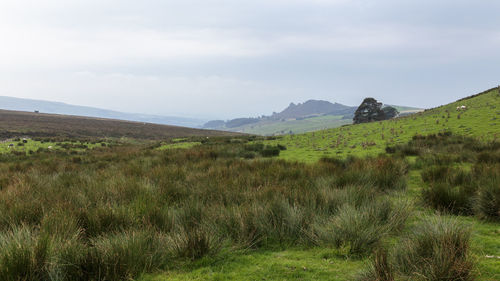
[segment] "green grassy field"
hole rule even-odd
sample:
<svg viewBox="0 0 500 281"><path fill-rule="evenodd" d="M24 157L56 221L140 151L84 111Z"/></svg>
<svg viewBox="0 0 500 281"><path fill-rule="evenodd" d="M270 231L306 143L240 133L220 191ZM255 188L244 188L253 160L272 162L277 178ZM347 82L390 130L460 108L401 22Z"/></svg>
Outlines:
<svg viewBox="0 0 500 281"><path fill-rule="evenodd" d="M140 278L141 281L192 280L354 280L356 275L371 261L369 257L356 258L346 255L345 249L330 247L310 247L290 246L282 248L278 247L267 249L235 251L224 252L214 257L207 257L194 263L186 263L166 272L146 275ZM406 231L411 232L411 228L423 221L433 219L438 214L445 214L447 218L457 222L471 229L471 251L474 262L474 280L480 280L489 281L500 280L500 224L496 221L481 220L474 216L454 215L441 211L437 211L429 206L422 197L422 191L429 185L423 179L422 174L429 167L433 166L429 161L445 162L440 164L471 172L482 165L477 158L469 153L477 148L469 144L454 145L460 141L444 139L437 141L437 148L425 146L419 157L413 156L406 156L409 166L406 189L388 194L395 202L403 198L412 204L412 213L407 222ZM384 242L394 248L401 240L401 236L390 236ZM409 280L401 278L395 280Z"/></svg>
<svg viewBox="0 0 500 281"><path fill-rule="evenodd" d="M0 142L0 154L5 153L16 152L20 152L28 154L30 153L36 152L41 149L45 149L48 150L49 148L53 150L69 150L78 152L82 152L88 149L93 149L99 147L106 146L108 143L105 141L94 142L76 141L63 141L59 142L53 141L44 141L29 139L26 140L26 143L23 143L22 140L15 140L13 139ZM15 146L8 146L12 144Z"/></svg>
<svg viewBox="0 0 500 281"><path fill-rule="evenodd" d="M157 148L158 150L177 149L185 149L193 147L202 143L200 142L179 142L177 143L173 143L163 144L159 147Z"/></svg>
<svg viewBox="0 0 500 281"><path fill-rule="evenodd" d="M484 141L497 139L500 135L500 95L497 88L480 95L466 100L456 102L409 116L386 121L344 126L343 127L297 135L282 136L275 140L267 142L271 144L279 143L286 146L287 150L282 153L280 157L288 160L313 162L323 157L337 157L344 158L350 155L359 156L371 156L385 152L385 146L406 143L415 135L419 134L424 135L447 131L466 136L476 137ZM467 110L457 111L456 106L467 105Z"/></svg>
<svg viewBox="0 0 500 281"><path fill-rule="evenodd" d="M408 143L414 135L425 135L442 132L447 132L477 138L483 142L497 140L500 129L500 95L495 88L481 95L406 117L388 121L349 126L299 135L286 136L265 142L269 144L281 144L286 146L287 150L281 152L280 158L295 161L313 163L323 157L372 156L385 153L385 147ZM288 249L262 250L243 252L235 252L220 258L207 259L195 265L190 265L164 273L144 276L139 280L150 281L179 280L352 280L355 274L368 263L368 259L348 259L336 249L328 248L299 248ZM496 222L482 221L470 216L448 216L472 228L471 244L474 259L477 263L475 280L495 281L500 279L500 225ZM416 157L407 157L412 167L408 175L408 187L402 196L414 203L414 211L409 221L409 225L417 223L425 218L434 216L436 212L425 205L421 198L422 189L426 186L421 177L422 168L415 165ZM454 166L470 170L470 163L461 163ZM466 111L457 111L456 107L463 105L468 106Z"/></svg>
<svg viewBox="0 0 500 281"><path fill-rule="evenodd" d="M358 259L349 259L336 257L336 251L332 249L319 248L307 249L294 248L285 250L268 250L233 253L223 255L218 259L206 259L195 265L192 265L183 270L176 270L159 275L147 275L142 277L141 281L186 280L305 280L327 280L334 281L349 280L356 271L363 266L364 262Z"/></svg>
<svg viewBox="0 0 500 281"><path fill-rule="evenodd" d="M358 125L275 139L258 138L254 136L169 138L162 141L140 141L130 140L108 144L106 140L80 141L29 140L24 145L11 148L5 142L0 152L0 281L29 280L134 280L143 281L188 280L354 280L362 281L392 280L469 280L500 281L500 144L496 136L500 131L496 119L500 112L500 95L496 89L484 94L408 117L382 122ZM456 111L456 105L467 105L467 111ZM378 271L370 271L372 261Z"/></svg>

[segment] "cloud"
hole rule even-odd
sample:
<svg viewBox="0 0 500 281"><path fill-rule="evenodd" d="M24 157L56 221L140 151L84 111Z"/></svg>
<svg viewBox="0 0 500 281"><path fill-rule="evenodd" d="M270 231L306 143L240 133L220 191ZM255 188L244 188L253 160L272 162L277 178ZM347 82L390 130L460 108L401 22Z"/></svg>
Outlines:
<svg viewBox="0 0 500 281"><path fill-rule="evenodd" d="M432 106L496 84L495 71L491 66L500 63L500 33L497 28L500 23L495 14L500 4L491 0L476 2L461 0L430 1L360 0L257 0L253 1L211 0L162 1L157 0L18 0L0 2L0 80L3 86L0 94L58 100L130 111L141 111L167 114L194 112L207 115L236 116L268 114L285 106L291 101L300 102L313 98L322 98L356 105L368 93L390 103L412 103L417 106Z"/></svg>

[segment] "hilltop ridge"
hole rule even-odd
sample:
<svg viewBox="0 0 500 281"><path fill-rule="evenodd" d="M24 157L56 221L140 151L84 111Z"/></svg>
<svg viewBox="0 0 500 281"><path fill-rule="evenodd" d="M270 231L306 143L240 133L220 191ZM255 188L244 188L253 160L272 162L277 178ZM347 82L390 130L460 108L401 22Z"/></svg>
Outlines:
<svg viewBox="0 0 500 281"><path fill-rule="evenodd" d="M188 118L172 116L164 116L148 114L132 113L128 113L92 107L75 105L59 102L40 100L19 98L4 96L0 96L0 109L7 110L32 112L37 111L44 113L80 116L102 118L116 119L121 120L143 122L167 125L179 126L195 128L200 128L204 121L196 118Z"/></svg>
<svg viewBox="0 0 500 281"><path fill-rule="evenodd" d="M184 127L164 125L141 122L127 121L112 119L88 117L15 111L0 110L0 139L4 139L21 136L38 137L86 138L120 138L124 137L129 138L153 140L166 139L181 137L200 136L226 136L237 135L239 133L188 128Z"/></svg>
<svg viewBox="0 0 500 281"><path fill-rule="evenodd" d="M270 118L275 119L279 119L302 118L318 116L325 115L352 115L356 109L356 107L348 106L337 103L332 103L327 101L321 100L308 100L307 102L301 103L296 104L292 103L285 109L282 112L273 114Z"/></svg>

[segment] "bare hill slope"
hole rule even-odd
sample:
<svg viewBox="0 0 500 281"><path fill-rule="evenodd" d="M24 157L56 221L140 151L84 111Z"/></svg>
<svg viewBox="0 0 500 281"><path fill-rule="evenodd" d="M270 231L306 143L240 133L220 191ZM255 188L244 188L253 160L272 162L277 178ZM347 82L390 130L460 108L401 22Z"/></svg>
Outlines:
<svg viewBox="0 0 500 281"><path fill-rule="evenodd" d="M22 135L36 137L64 137L81 138L110 137L117 138L126 137L140 139L161 139L178 137L201 136L222 136L235 135L238 133L209 130L195 129L183 127L137 122L98 118L49 114L16 111L0 110L0 139L8 138Z"/></svg>

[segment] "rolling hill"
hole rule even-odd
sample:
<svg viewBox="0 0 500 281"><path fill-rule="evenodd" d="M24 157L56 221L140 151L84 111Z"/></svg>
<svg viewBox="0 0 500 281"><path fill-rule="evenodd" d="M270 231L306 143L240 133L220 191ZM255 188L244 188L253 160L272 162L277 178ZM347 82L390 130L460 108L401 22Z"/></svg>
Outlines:
<svg viewBox="0 0 500 281"><path fill-rule="evenodd" d="M183 127L163 125L141 122L124 121L120 120L51 114L15 111L0 110L0 139L4 139L21 136L38 137L90 138L101 138L105 137L114 138L120 138L125 137L129 138L154 140L180 137L201 136L222 136L237 135L238 133L209 130L197 129Z"/></svg>
<svg viewBox="0 0 500 281"><path fill-rule="evenodd" d="M465 98L452 103L407 116L385 121L353 125L348 125L338 128L297 135L284 136L268 142L270 144L285 144L288 149L282 152L281 157L286 159L313 162L323 157L339 157L344 158L350 155L357 156L376 155L385 151L386 146L406 143L415 135L419 134L424 135L448 131L457 134L479 138L485 141L497 139L500 135L500 94L498 88L493 88L482 93ZM466 106L466 110L457 110L457 106Z"/></svg>
<svg viewBox="0 0 500 281"><path fill-rule="evenodd" d="M195 128L200 128L205 121L200 119L168 116L164 116L145 114L127 113L103 109L91 107L66 104L65 103L39 100L16 98L12 97L0 96L0 109L8 110L32 112L37 111L44 113L70 115L91 117L117 119L122 120L143 122L168 125L181 126Z"/></svg>
<svg viewBox="0 0 500 281"><path fill-rule="evenodd" d="M297 134L327 129L335 128L352 123L352 119L357 108L336 103L320 100L309 100L305 102L296 104L292 103L282 111L278 113L274 113L270 116L264 116L257 118L239 118L227 121L221 120L214 120L206 123L203 128L229 131L269 136L278 135ZM422 110L421 109L404 106L394 106L404 115L411 114Z"/></svg>

